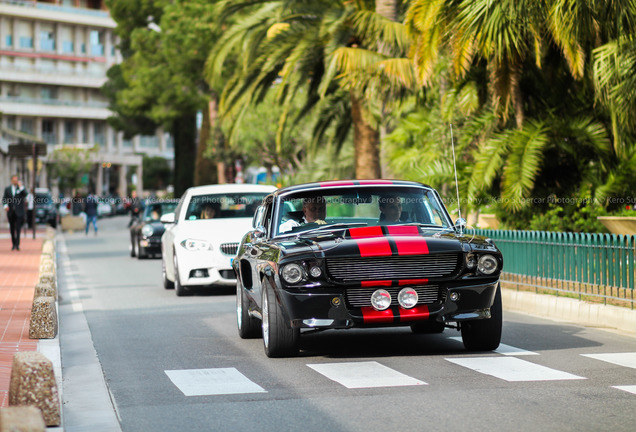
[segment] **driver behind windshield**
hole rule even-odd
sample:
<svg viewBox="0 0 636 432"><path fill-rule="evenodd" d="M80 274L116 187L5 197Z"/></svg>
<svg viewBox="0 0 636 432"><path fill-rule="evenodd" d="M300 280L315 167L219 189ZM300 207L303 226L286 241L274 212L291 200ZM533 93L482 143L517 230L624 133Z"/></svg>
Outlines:
<svg viewBox="0 0 636 432"><path fill-rule="evenodd" d="M292 218L283 223L279 227L279 232L282 233L292 230L294 228L308 223L325 224L326 210L326 202L324 197L314 197L312 198L305 198L303 201L302 211L303 215L302 219L298 221Z"/></svg>
<svg viewBox="0 0 636 432"><path fill-rule="evenodd" d="M402 213L402 199L398 196L394 195L380 196L378 200L379 209L381 213L378 221L382 224L400 222Z"/></svg>

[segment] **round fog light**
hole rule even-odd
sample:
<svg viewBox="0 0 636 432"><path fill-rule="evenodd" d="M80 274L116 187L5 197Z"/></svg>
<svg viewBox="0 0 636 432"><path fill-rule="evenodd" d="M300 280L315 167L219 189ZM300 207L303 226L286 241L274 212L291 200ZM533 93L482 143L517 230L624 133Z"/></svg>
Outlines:
<svg viewBox="0 0 636 432"><path fill-rule="evenodd" d="M418 295L416 291L412 288L404 288L399 292L398 297L398 302L400 306L406 309L410 309L416 305L418 300Z"/></svg>
<svg viewBox="0 0 636 432"><path fill-rule="evenodd" d="M377 310L385 310L390 307L391 301L391 297L388 291L382 289L378 289L372 294L371 299L371 303L373 307Z"/></svg>
<svg viewBox="0 0 636 432"><path fill-rule="evenodd" d="M310 268L310 275L313 277L319 277L321 274L322 273L320 267L316 266Z"/></svg>

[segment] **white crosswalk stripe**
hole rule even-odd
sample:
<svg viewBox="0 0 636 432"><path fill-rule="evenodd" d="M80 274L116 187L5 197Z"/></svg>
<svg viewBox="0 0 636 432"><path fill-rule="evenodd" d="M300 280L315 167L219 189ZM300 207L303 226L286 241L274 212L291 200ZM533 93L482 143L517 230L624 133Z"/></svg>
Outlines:
<svg viewBox="0 0 636 432"><path fill-rule="evenodd" d="M613 388L614 388L628 392L636 395L636 385L632 385L630 386L613 386Z"/></svg>
<svg viewBox="0 0 636 432"><path fill-rule="evenodd" d="M625 367L634 368L636 369L636 352L632 352L628 353L613 353L591 354L582 354L582 356L592 358Z"/></svg>
<svg viewBox="0 0 636 432"><path fill-rule="evenodd" d="M524 381L540 381L563 380L586 379L586 378L578 376L532 363L515 357L471 357L469 358L446 358L449 362L489 375L511 382Z"/></svg>
<svg viewBox="0 0 636 432"><path fill-rule="evenodd" d="M250 380L234 368L215 368L213 369L169 370L164 371L170 379L179 389L186 396L223 395L232 394L255 393L266 393L266 390Z"/></svg>
<svg viewBox="0 0 636 432"><path fill-rule="evenodd" d="M501 343L497 349L493 351L499 354L510 356L521 356L536 355L540 355L536 352L528 351L523 349ZM463 342L461 337L449 337L448 339L454 340L459 342Z"/></svg>
<svg viewBox="0 0 636 432"><path fill-rule="evenodd" d="M336 363L306 364L312 369L332 380L350 389L361 388L402 386L427 385L427 383L420 381L374 361L367 362L352 362Z"/></svg>

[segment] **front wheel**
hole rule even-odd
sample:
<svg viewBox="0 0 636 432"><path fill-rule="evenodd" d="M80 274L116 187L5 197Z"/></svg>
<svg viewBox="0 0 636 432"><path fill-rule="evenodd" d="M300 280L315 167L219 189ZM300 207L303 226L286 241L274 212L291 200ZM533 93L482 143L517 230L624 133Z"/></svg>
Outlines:
<svg viewBox="0 0 636 432"><path fill-rule="evenodd" d="M174 289L174 282L170 281L167 277L165 262L163 258L162 259L162 277L163 285L165 289Z"/></svg>
<svg viewBox="0 0 636 432"><path fill-rule="evenodd" d="M180 282L180 280L178 270L177 260L176 253L174 255L174 286L176 295L180 297L185 296L191 295L191 292L184 287Z"/></svg>
<svg viewBox="0 0 636 432"><path fill-rule="evenodd" d="M265 352L268 357L286 357L298 355L298 344L300 333L298 328L292 328L289 323L285 318L275 295L274 288L264 279L262 286L262 329L264 346Z"/></svg>
<svg viewBox="0 0 636 432"><path fill-rule="evenodd" d="M236 306L237 324L239 336L243 339L247 339L256 338L261 336L261 327L258 320L249 314L249 300L241 283L237 279L236 298Z"/></svg>
<svg viewBox="0 0 636 432"><path fill-rule="evenodd" d="M487 319L461 322L461 334L463 343L466 349L473 351L489 351L494 350L499 346L501 339L503 315L502 309L501 288L497 286L495 298L491 310L491 317Z"/></svg>

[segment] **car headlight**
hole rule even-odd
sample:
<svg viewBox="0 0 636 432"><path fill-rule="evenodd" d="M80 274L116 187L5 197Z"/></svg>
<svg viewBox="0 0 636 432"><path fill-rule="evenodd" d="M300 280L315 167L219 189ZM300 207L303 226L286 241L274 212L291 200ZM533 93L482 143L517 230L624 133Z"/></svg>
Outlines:
<svg viewBox="0 0 636 432"><path fill-rule="evenodd" d="M303 277L303 270L301 266L294 263L285 265L282 269L281 274L284 280L289 284L293 284L297 283L301 281Z"/></svg>
<svg viewBox="0 0 636 432"><path fill-rule="evenodd" d="M150 225L144 225L141 230L141 234L146 237L150 237L153 235L154 231L153 227Z"/></svg>
<svg viewBox="0 0 636 432"><path fill-rule="evenodd" d="M191 239L187 239L180 242L181 246L190 251L197 251L208 250L210 247L210 242L203 240Z"/></svg>
<svg viewBox="0 0 636 432"><path fill-rule="evenodd" d="M480 273L487 275L491 275L497 270L498 266L498 260L493 256L488 254L482 256L479 258L477 268Z"/></svg>

